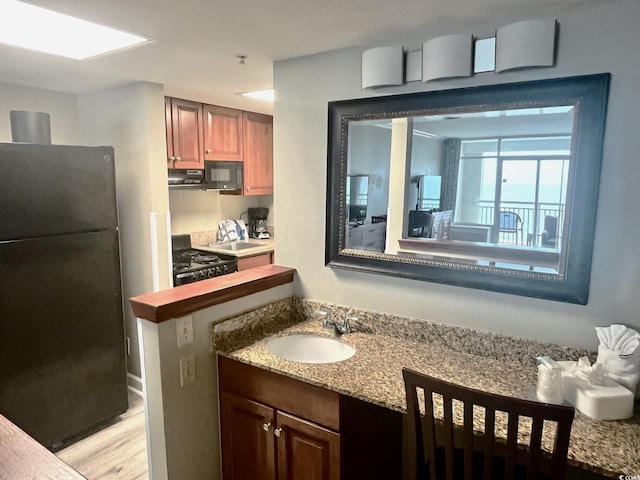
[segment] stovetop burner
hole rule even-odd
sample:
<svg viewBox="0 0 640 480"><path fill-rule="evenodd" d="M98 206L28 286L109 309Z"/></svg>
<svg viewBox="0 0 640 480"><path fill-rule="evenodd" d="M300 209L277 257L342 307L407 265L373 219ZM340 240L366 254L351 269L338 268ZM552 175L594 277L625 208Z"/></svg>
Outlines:
<svg viewBox="0 0 640 480"><path fill-rule="evenodd" d="M181 235L177 236L172 236L173 258L173 268L174 286L190 283L215 277L237 271L237 258L233 256L218 254L214 254L210 252L190 248L190 239L188 235Z"/></svg>
<svg viewBox="0 0 640 480"><path fill-rule="evenodd" d="M199 263L207 264L212 263L216 263L221 262L221 260L219 256L211 254L196 254L192 259L192 261Z"/></svg>

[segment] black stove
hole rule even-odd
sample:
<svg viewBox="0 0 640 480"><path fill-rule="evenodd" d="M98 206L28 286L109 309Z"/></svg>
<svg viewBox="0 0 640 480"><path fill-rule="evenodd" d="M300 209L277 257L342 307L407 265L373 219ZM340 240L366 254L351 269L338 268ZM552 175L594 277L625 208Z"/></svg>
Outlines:
<svg viewBox="0 0 640 480"><path fill-rule="evenodd" d="M230 273L237 272L237 258L233 256L218 254L191 248L190 235L174 235L172 239L173 274L174 286L182 285L212 278Z"/></svg>

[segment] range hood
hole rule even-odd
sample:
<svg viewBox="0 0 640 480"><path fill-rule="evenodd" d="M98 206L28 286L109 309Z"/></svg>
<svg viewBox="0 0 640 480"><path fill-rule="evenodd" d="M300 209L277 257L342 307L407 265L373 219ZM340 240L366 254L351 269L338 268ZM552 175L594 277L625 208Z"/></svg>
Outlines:
<svg viewBox="0 0 640 480"><path fill-rule="evenodd" d="M207 189L207 183L204 174L204 170L198 169L168 169L168 185L170 189Z"/></svg>
<svg viewBox="0 0 640 480"><path fill-rule="evenodd" d="M208 182L205 175L205 171L201 169L168 169L168 185L169 189L210 190L232 190L235 188L223 188L219 185Z"/></svg>

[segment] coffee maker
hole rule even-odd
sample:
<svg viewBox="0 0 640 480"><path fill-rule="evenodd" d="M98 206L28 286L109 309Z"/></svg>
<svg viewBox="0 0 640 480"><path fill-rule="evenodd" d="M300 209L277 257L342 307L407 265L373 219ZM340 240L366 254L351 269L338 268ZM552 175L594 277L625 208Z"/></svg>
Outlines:
<svg viewBox="0 0 640 480"><path fill-rule="evenodd" d="M269 209L265 207L258 207L254 208L248 208L249 227L249 235L251 238L264 239L269 239L270 235L267 228L267 220Z"/></svg>

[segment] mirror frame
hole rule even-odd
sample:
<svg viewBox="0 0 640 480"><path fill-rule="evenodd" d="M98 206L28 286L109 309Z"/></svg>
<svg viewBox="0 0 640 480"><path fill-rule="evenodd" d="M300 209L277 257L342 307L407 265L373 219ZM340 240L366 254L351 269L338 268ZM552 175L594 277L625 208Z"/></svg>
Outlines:
<svg viewBox="0 0 640 480"><path fill-rule="evenodd" d="M588 301L592 257L610 75L609 73L592 75L396 95L328 102L328 137L325 266L372 273L585 305ZM348 125L350 121L522 108L573 104L575 110L572 137L573 154L566 202L572 206L564 227L566 234L561 250L559 275L465 264L442 260L425 260L376 252L371 252L345 248L346 222L346 207L345 203L347 168Z"/></svg>

